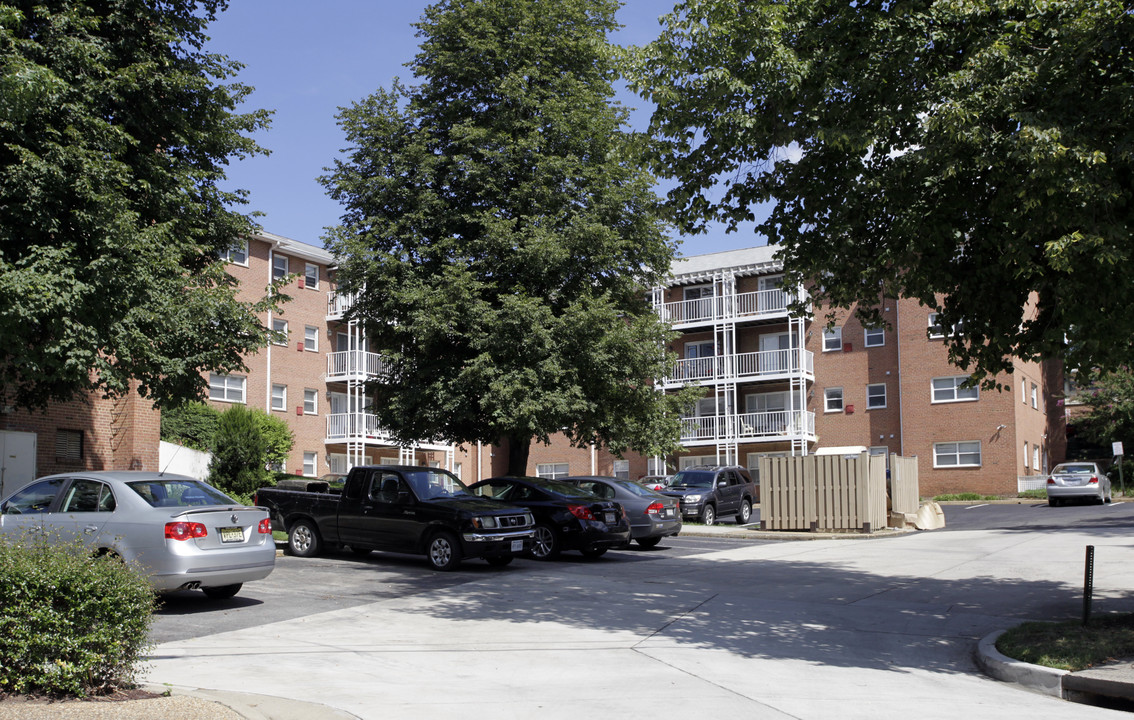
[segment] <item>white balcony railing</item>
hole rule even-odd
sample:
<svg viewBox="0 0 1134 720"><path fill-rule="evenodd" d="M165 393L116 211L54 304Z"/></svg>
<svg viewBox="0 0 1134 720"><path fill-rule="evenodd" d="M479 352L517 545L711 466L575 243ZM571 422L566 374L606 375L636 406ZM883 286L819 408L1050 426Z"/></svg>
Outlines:
<svg viewBox="0 0 1134 720"><path fill-rule="evenodd" d="M664 380L666 386L725 379L758 378L780 378L801 372L808 376L814 376L814 354L809 351L786 349L677 360L672 376Z"/></svg>
<svg viewBox="0 0 1134 720"><path fill-rule="evenodd" d="M364 413L339 413L327 415L327 433L326 437L327 441L369 440L379 442L388 442L392 439L388 432L380 428L375 415Z"/></svg>
<svg viewBox="0 0 1134 720"><path fill-rule="evenodd" d="M796 298L795 294L779 289L737 293L733 296L717 296L667 303L658 306L657 310L662 319L676 325L705 322L721 319L769 317L788 317L788 307Z"/></svg>
<svg viewBox="0 0 1134 720"><path fill-rule="evenodd" d="M385 367L378 354L359 350L328 353L327 359L327 381L340 381L350 379L363 379L379 375Z"/></svg>
<svg viewBox="0 0 1134 720"><path fill-rule="evenodd" d="M727 415L688 417L682 419L681 442L716 442L732 438L742 441L767 439L780 440L795 437L813 438L815 434L814 425L815 412L801 412L784 410Z"/></svg>
<svg viewBox="0 0 1134 720"><path fill-rule="evenodd" d="M349 308L353 303L355 299L353 295L340 294L336 292L327 292L328 301L327 320L336 320L341 319Z"/></svg>

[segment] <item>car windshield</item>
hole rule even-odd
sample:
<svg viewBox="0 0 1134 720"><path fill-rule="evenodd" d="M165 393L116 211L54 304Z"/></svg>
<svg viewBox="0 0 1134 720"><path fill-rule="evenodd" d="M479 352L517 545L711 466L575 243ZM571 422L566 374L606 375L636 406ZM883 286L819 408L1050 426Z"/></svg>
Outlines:
<svg viewBox="0 0 1134 720"><path fill-rule="evenodd" d="M681 471L674 476L669 487L710 488L713 486L713 481L715 473L706 471Z"/></svg>
<svg viewBox="0 0 1134 720"><path fill-rule="evenodd" d="M126 484L152 507L184 507L218 505L240 505L236 501L206 483L189 479L168 478L143 481L134 481Z"/></svg>
<svg viewBox="0 0 1134 720"><path fill-rule="evenodd" d="M1058 465L1053 472L1055 474L1091 474L1096 472L1095 467L1089 464L1075 464L1071 465Z"/></svg>
<svg viewBox="0 0 1134 720"><path fill-rule="evenodd" d="M466 487L455 475L440 469L431 469L429 470L406 471L404 475L418 497L423 500L452 497L466 497L471 495Z"/></svg>

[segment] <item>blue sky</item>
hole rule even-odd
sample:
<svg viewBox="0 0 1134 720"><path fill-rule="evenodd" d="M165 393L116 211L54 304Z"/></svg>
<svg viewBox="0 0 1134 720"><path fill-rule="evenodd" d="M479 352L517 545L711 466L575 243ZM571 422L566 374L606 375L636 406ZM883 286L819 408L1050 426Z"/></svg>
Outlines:
<svg viewBox="0 0 1134 720"><path fill-rule="evenodd" d="M245 66L236 80L255 88L247 107L275 110L270 129L255 137L272 155L234 162L228 169L229 187L248 189L251 203L244 209L264 212L259 221L266 231L322 247L323 227L337 224L342 210L315 180L347 144L334 118L339 108L366 97L380 87L388 87L395 76L413 84L412 72L404 64L413 60L419 41L411 24L419 19L428 3L423 0L329 0L315 5L308 0L236 0L209 28L209 50L229 56ZM624 28L611 40L620 44L645 44L659 33L658 18L671 10L674 0L628 0L617 15ZM764 244L749 228L729 234L717 228L704 235L683 238L679 253L687 256ZM618 98L627 106L643 108L643 100L627 93ZM634 124L644 126L648 117L644 109L632 115Z"/></svg>

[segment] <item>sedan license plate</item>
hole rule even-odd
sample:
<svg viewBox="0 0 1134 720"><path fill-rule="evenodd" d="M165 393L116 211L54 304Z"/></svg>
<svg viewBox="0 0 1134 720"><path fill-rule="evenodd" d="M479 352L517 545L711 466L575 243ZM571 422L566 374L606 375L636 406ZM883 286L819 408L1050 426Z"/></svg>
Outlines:
<svg viewBox="0 0 1134 720"><path fill-rule="evenodd" d="M523 540L511 540L511 552L523 552Z"/></svg>
<svg viewBox="0 0 1134 720"><path fill-rule="evenodd" d="M611 512L604 512L604 522L609 525L615 524L616 520L615 513Z"/></svg>
<svg viewBox="0 0 1134 720"><path fill-rule="evenodd" d="M244 538L243 530L239 527L221 527L219 530L222 543L230 543L243 542Z"/></svg>

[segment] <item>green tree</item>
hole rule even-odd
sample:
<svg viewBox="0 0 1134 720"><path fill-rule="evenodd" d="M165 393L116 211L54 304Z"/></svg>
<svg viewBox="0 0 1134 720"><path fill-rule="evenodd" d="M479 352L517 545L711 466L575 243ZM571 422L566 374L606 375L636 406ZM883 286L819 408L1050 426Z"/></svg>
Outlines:
<svg viewBox="0 0 1134 720"><path fill-rule="evenodd" d="M201 451L208 451L212 447L220 413L212 407L202 402L190 402L164 410L161 414L160 436L162 440Z"/></svg>
<svg viewBox="0 0 1134 720"><path fill-rule="evenodd" d="M350 316L363 322L370 342L384 357L386 372L370 386L379 422L403 442L435 437L457 442L507 440L510 473L525 473L531 439L546 442L561 429L574 444L603 443L615 451L663 452L675 447L683 397L665 396L651 384L672 362L663 345L671 334L647 305L645 292L667 272L674 248L664 235L650 176L634 156L624 109L612 101L613 58L605 35L616 27L614 0L482 0L432 4L417 27L423 40L412 67L421 84L408 88L398 82L341 111L338 118L351 146L321 181L345 208L342 224L328 233L327 245L340 259L339 288L358 295Z"/></svg>
<svg viewBox="0 0 1134 720"><path fill-rule="evenodd" d="M1097 378L1075 396L1082 401L1088 412L1076 420L1077 427L1083 431L1087 438L1109 450L1112 442L1120 441L1134 449L1134 373L1128 368L1124 368Z"/></svg>
<svg viewBox="0 0 1134 720"><path fill-rule="evenodd" d="M262 152L247 135L267 125L266 112L234 113L251 88L223 82L241 67L222 56L203 52L204 28L226 4L221 0L118 0L109 4L71 0L0 0L0 338L0 404L32 408L98 391L112 395L125 394L136 379L141 393L164 405L203 395L205 371L232 372L243 368L243 354L265 345L268 334L256 317L268 304L240 302L218 255L254 228L250 219L227 208L246 201L246 192L223 190L224 166L233 158Z"/></svg>
<svg viewBox="0 0 1134 720"><path fill-rule="evenodd" d="M280 418L262 411L256 411L255 416L259 424L259 429L266 446L263 464L269 468L286 468L286 463L295 441L294 434L286 422Z"/></svg>
<svg viewBox="0 0 1134 720"><path fill-rule="evenodd" d="M971 1L689 0L676 6L657 41L630 54L632 86L657 105L651 124L659 173L677 180L668 200L682 229L693 232L712 219L730 224L753 220L759 203L774 203L770 216L757 228L779 247L790 281L815 281L820 298L842 308L857 304L862 319L881 325L880 296L912 296L940 313L942 322L959 330L949 341L951 358L991 385L991 374L1010 369L1012 358L1062 357L1072 369L1116 368L1130 362L1134 332L1134 282L1130 282L1134 112L1134 15L1118 0L977 0Z"/></svg>
<svg viewBox="0 0 1134 720"><path fill-rule="evenodd" d="M239 495L246 495L253 492L258 488L270 484L267 463L267 456L270 450L269 443L262 430L263 422L259 416L265 414L262 410L250 409L242 405L234 405L219 415L212 453L209 482L223 491Z"/></svg>

